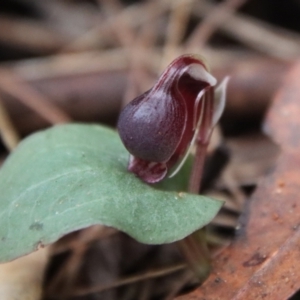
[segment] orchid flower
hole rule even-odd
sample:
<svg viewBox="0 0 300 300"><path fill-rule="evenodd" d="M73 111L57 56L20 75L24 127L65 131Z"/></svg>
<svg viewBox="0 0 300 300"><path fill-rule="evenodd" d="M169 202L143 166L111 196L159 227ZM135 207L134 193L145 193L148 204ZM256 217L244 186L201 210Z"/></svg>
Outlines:
<svg viewBox="0 0 300 300"><path fill-rule="evenodd" d="M225 106L225 95L228 78L224 79L222 83L215 89L217 81L209 72L207 67L202 59L195 55L182 55L173 61L166 69L152 88L130 102L121 112L117 126L122 141L130 154L128 170L134 173L144 181L148 183L156 183L167 177L175 176L187 157L192 147L196 143L207 145L214 127L220 118Z"/></svg>

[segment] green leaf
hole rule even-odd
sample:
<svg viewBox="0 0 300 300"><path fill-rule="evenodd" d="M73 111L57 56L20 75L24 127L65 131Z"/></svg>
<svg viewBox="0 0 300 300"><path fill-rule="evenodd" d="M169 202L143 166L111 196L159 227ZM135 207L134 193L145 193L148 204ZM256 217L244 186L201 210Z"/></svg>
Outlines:
<svg viewBox="0 0 300 300"><path fill-rule="evenodd" d="M102 224L114 227L125 232L140 242L152 244L169 243L183 238L208 223L216 214L222 205L222 202L205 197L183 193L161 191L145 184L126 170L128 155L115 131L101 126L73 124L54 127L35 134L24 140L7 160L0 171L0 189L1 193L0 210L0 261L9 260L30 252L41 244L47 244L53 242L66 233L95 224Z"/></svg>

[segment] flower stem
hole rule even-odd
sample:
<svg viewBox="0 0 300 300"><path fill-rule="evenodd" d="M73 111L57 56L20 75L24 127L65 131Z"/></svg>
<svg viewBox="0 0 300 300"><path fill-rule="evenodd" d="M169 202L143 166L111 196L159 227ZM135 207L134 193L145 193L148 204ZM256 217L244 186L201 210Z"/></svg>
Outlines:
<svg viewBox="0 0 300 300"><path fill-rule="evenodd" d="M206 152L207 148L207 144L199 144L197 147L195 156L192 169L190 178L189 183L188 192L196 194L198 194L200 190L203 173Z"/></svg>
<svg viewBox="0 0 300 300"><path fill-rule="evenodd" d="M204 112L203 119L198 136L196 147L196 152L192 169L189 183L188 192L198 194L200 190L203 173L206 154L208 144L212 130L211 125L213 109L213 90L211 89L207 94L206 98L204 99L203 108ZM202 228L180 241L180 246L184 255L186 258L189 265L201 282L203 282L209 274L211 267L211 263L210 254L208 249L205 228Z"/></svg>
<svg viewBox="0 0 300 300"><path fill-rule="evenodd" d="M195 274L200 281L203 282L209 274L211 264L209 251L207 246L206 235L206 231L204 227L180 241L180 246L183 253L188 263ZM189 192L198 194L200 189L203 172L206 150L208 146L204 144L200 144L197 148L189 184Z"/></svg>

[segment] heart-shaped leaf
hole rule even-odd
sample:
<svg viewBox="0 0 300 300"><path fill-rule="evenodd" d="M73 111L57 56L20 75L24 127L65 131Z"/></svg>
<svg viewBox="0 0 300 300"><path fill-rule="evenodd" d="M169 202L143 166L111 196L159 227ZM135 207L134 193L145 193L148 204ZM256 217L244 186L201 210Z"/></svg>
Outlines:
<svg viewBox="0 0 300 300"><path fill-rule="evenodd" d="M55 127L35 134L24 140L7 160L0 171L0 189L1 193L0 210L0 261L9 260L33 251L39 245L53 242L66 233L95 224L102 224L114 227L125 232L140 242L152 244L169 243L183 238L208 223L216 214L222 205L222 202L205 197L183 193L162 191L145 184L126 170L128 155L115 131L104 127L93 125L70 124Z"/></svg>

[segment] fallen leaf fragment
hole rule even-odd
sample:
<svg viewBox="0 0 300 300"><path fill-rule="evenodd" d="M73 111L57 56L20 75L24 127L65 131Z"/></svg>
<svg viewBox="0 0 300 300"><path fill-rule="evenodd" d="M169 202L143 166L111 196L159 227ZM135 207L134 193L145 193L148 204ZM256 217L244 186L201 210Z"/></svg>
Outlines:
<svg viewBox="0 0 300 300"><path fill-rule="evenodd" d="M48 256L48 248L44 248L25 256L11 262L2 264L0 266L0 300L13 300L17 299L28 300L38 300L41 298L42 290L42 284L43 276Z"/></svg>

